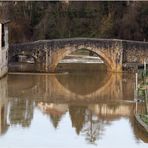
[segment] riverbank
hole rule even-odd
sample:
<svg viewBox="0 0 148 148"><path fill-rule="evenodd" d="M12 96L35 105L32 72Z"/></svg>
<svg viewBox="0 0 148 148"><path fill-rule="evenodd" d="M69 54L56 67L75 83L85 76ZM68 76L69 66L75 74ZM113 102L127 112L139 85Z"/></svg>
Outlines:
<svg viewBox="0 0 148 148"><path fill-rule="evenodd" d="M138 111L135 115L135 118L140 126L148 133L148 100L147 96L148 92L148 80L147 73L146 71L142 71L139 82L138 87L138 93L143 94L142 96L144 100L145 104L146 111L143 113L139 113ZM137 81L138 83L138 78Z"/></svg>
<svg viewBox="0 0 148 148"><path fill-rule="evenodd" d="M139 125L148 133L148 119L147 115L145 115L135 114L135 118Z"/></svg>

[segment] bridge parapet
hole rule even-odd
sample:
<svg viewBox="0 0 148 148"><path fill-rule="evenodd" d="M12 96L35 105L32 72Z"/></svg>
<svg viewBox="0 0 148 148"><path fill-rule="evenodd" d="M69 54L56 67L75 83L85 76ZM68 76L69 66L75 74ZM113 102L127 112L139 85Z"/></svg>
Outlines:
<svg viewBox="0 0 148 148"><path fill-rule="evenodd" d="M122 44L123 46L124 51L123 54L123 63L136 63L134 62L141 64L143 64L144 60L146 60L147 59L148 61L148 42L135 41L131 41L123 40Z"/></svg>
<svg viewBox="0 0 148 148"><path fill-rule="evenodd" d="M122 42L122 40L114 39L105 39L89 38L74 38L70 39L66 38L68 39L60 39L44 40L40 40L32 42L28 42L24 43L16 44L11 45L10 48L12 51L13 49L20 50L33 50L38 49L43 50L41 49L48 48L50 51L50 47L53 50L58 50L56 49L62 48L68 45L70 46L75 44L76 45L78 46L84 44L90 46L88 45L94 46L99 48L103 47L101 48L110 48L114 45L118 43Z"/></svg>

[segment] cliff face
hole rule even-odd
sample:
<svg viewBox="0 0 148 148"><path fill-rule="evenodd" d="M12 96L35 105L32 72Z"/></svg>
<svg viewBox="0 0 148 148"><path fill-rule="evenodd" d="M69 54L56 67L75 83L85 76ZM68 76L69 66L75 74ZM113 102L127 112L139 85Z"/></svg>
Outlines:
<svg viewBox="0 0 148 148"><path fill-rule="evenodd" d="M27 42L25 41L44 39L62 38L81 37L86 37L109 38L115 38L135 40L148 40L148 6L148 2L125 2L93 2L89 1L83 2L71 2L66 1L58 2L24 2L0 2L0 18L8 18L11 20L10 29L10 36L9 34L10 43Z"/></svg>

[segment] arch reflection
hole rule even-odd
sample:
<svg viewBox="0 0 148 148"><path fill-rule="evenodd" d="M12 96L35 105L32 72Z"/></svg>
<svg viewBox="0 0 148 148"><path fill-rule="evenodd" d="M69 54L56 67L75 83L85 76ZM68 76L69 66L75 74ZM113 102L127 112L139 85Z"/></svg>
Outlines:
<svg viewBox="0 0 148 148"><path fill-rule="evenodd" d="M94 102L114 101L133 100L134 96L134 88L133 81L129 80L128 86L124 80L123 82L122 76L121 74L117 74L105 73L104 78L100 75L98 74L92 75L91 73L89 74L82 74L78 76L77 74L59 75L26 75L28 76L20 75L19 76L15 75L15 79L12 75L8 77L8 94L10 97L20 97L22 98L27 96L29 98L33 99L37 101L50 102L50 101L55 102L58 100L60 103L77 102L81 103L85 102L89 102L90 100ZM15 80L15 87L13 87L13 84ZM128 90L127 93L126 92L125 94L126 90ZM101 78L96 78L99 77Z"/></svg>

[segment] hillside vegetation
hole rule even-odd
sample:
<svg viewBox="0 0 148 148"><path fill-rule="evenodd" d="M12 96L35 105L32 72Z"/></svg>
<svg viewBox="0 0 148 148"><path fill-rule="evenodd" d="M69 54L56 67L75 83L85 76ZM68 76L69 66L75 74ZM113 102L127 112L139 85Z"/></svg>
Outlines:
<svg viewBox="0 0 148 148"><path fill-rule="evenodd" d="M26 42L29 41L45 39L62 38L82 37L111 38L146 41L148 40L148 2L122 1L124 2L89 2L91 1L83 2L29 2L0 2L0 19L9 19L11 22L9 26L9 39L10 43Z"/></svg>

